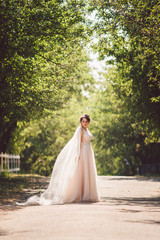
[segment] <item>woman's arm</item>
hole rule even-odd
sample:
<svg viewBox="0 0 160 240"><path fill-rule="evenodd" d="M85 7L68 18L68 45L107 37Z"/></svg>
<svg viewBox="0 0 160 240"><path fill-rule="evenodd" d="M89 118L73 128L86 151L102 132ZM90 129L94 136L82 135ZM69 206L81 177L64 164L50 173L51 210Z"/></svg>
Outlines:
<svg viewBox="0 0 160 240"><path fill-rule="evenodd" d="M84 132L81 128L81 143L83 143L84 139Z"/></svg>

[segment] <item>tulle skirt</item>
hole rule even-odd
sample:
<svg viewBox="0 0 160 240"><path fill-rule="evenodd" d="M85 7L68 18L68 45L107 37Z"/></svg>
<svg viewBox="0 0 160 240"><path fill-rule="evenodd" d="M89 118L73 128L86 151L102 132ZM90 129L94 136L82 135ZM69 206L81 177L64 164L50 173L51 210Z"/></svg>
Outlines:
<svg viewBox="0 0 160 240"><path fill-rule="evenodd" d="M94 154L91 146L90 143L83 143L81 146L80 159L79 157L77 169L68 186L65 193L64 198L64 202L77 202L86 201L95 202L100 201L100 197L98 192L97 179L97 172L95 162Z"/></svg>

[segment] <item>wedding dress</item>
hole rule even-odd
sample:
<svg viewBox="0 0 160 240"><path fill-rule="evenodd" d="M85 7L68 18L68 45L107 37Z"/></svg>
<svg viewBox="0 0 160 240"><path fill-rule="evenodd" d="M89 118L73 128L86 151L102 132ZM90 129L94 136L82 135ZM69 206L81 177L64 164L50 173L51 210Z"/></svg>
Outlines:
<svg viewBox="0 0 160 240"><path fill-rule="evenodd" d="M100 201L100 197L98 192L97 179L97 172L96 168L94 154L90 142L93 136L88 129L86 130L79 126L76 130L73 137L71 139L62 150L58 156L54 165L51 177L50 182L47 189L39 196L35 195L31 197L24 203L16 203L19 205L45 205L60 204L77 202L88 201L92 202L96 202ZM81 137L82 131L84 132L83 137L83 143Z"/></svg>

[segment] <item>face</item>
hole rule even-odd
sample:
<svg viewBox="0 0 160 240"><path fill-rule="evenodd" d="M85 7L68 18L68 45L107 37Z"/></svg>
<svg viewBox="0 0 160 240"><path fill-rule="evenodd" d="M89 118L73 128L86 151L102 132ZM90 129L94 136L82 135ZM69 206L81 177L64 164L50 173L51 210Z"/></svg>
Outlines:
<svg viewBox="0 0 160 240"><path fill-rule="evenodd" d="M81 122L81 126L86 129L89 124L88 120L85 118L83 118Z"/></svg>

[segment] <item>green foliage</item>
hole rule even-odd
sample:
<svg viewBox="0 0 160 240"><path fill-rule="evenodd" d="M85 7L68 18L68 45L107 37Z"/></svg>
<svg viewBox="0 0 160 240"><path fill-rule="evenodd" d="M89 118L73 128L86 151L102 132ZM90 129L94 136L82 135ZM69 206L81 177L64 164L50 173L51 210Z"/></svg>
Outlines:
<svg viewBox="0 0 160 240"><path fill-rule="evenodd" d="M116 77L113 82L114 90L124 103L124 107L129 110L129 113L134 116L136 122L138 122L145 127L145 133L147 133L153 141L158 141L160 133L160 116L159 112L160 108L160 86L159 63L160 45L159 22L160 13L159 10L159 1L136 1L132 0L128 1L97 1L91 0L91 10L96 9L99 20L95 24L95 30L99 36L99 42L95 47L99 52L100 60L108 56L112 57L112 61L116 66ZM107 63L111 63L110 59Z"/></svg>
<svg viewBox="0 0 160 240"><path fill-rule="evenodd" d="M9 172L7 171L2 171L4 172L0 172L0 178L8 178L9 176Z"/></svg>
<svg viewBox="0 0 160 240"><path fill-rule="evenodd" d="M112 88L108 85L106 89L103 86L103 90L99 93L95 94L93 102L96 102L96 105L92 104L92 114L94 118L94 126L92 131L95 136L94 143L95 156L97 163L98 173L102 175L111 174L117 174L121 175L126 174L126 175L135 173L135 163L132 167L132 159L135 153L136 145L137 140L135 135L134 130L131 124L131 119L129 119L121 101L117 99Z"/></svg>
<svg viewBox="0 0 160 240"><path fill-rule="evenodd" d="M9 142L18 122L26 122L46 115L49 110L56 110L63 106L66 101L68 101L75 91L78 95L81 92L82 76L86 70L86 64L87 58L82 49L87 39L86 30L83 23L85 20L84 12L85 6L84 1L64 1L56 0L46 1L42 0L34 1L6 0L0 2L1 18L0 41L0 109L1 114L0 119L0 141L1 151L7 151ZM83 62L84 68L79 67Z"/></svg>
<svg viewBox="0 0 160 240"><path fill-rule="evenodd" d="M72 136L75 130L79 124L79 118L82 113L86 111L86 100L78 100L74 97L70 102L65 108L52 112L47 116L43 119L30 122L27 127L19 126L19 135L17 131L14 137L16 143L13 148L15 152L19 152L21 155L21 170L24 172L30 172L48 176L52 171L55 160L59 153Z"/></svg>
<svg viewBox="0 0 160 240"><path fill-rule="evenodd" d="M93 120L90 125L91 131L95 137L93 143L98 171L99 174L135 174L137 165L144 163L154 163L158 161L159 152L158 147L160 132L160 111L159 54L160 44L159 25L159 1L132 1L108 1L97 0L83 1L42 0L34 1L6 0L0 2L1 12L0 46L0 141L1 151L21 153L22 171L49 175L53 168L57 155L72 136L79 123L79 116L84 112L88 112ZM93 29L99 38L98 44L94 44L93 49L99 52L99 59L106 59L106 65L112 66L104 75L105 80L98 85L96 89L87 64L88 58L84 50ZM89 12L95 11L97 17L91 26L86 18L86 4ZM88 99L82 95L83 90L89 92Z"/></svg>
<svg viewBox="0 0 160 240"><path fill-rule="evenodd" d="M137 153L137 143L142 146L144 139L140 132L137 131L132 123L133 119L132 120L123 106L123 104L116 96L111 86L102 86L103 90L90 94L88 98L83 97L81 100L73 99L65 108L58 111L40 121L31 122L29 126L20 132L19 139L16 140L17 144L21 152L21 162L22 160L21 168L26 172L37 173L43 175L49 175L52 171L55 160L59 153L72 136L79 123L79 117L84 112L88 112L91 116L92 120L89 127L94 136L92 144L94 149L97 166L98 174L125 174L127 175L135 173L136 166L140 163L140 159Z"/></svg>
<svg viewBox="0 0 160 240"><path fill-rule="evenodd" d="M103 175L132 175L136 173L137 166L147 161L152 163L157 161L157 154L154 147L155 155L154 160L152 154L151 147L146 145L146 140L147 136L144 134L143 127L136 122L134 118L125 107L124 102L116 94L112 85L106 80L97 91L90 93L88 98L84 97L80 99L73 98L63 109L54 112L40 121L30 122L29 127L22 128L18 135L19 137L15 134L16 140L15 151L19 150L21 154L21 169L25 172L30 172L48 176L51 173L56 159L59 153L72 136L79 123L79 118L82 113L87 112L91 115L91 122L89 127L94 137L92 142L97 166L98 174ZM115 76L114 72L110 70L105 79L109 78L111 82Z"/></svg>

